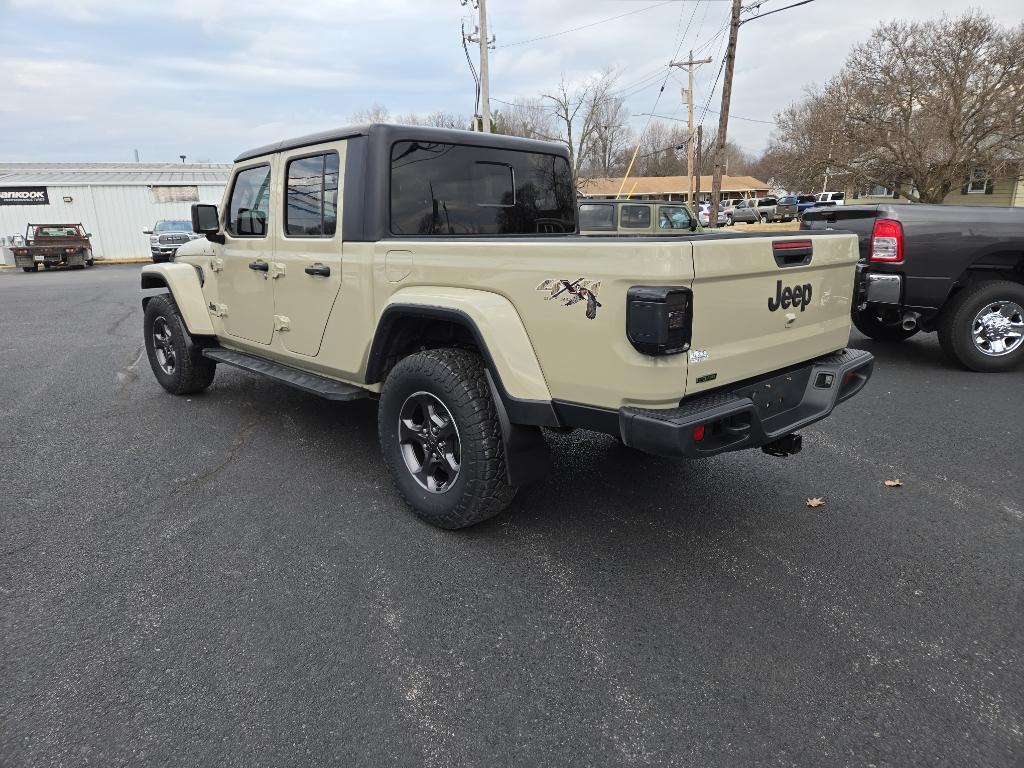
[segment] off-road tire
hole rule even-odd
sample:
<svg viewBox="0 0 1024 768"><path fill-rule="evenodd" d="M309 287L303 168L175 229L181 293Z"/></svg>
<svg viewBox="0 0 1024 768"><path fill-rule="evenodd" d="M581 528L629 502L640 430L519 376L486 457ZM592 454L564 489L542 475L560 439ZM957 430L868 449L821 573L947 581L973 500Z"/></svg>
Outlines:
<svg viewBox="0 0 1024 768"><path fill-rule="evenodd" d="M95 262L96 261L92 258L91 258L86 261L86 266L90 267L94 266Z"/></svg>
<svg viewBox="0 0 1024 768"><path fill-rule="evenodd" d="M977 348L973 340L972 327L974 319L986 304L1001 300L1010 300L1024 307L1024 285L1015 282L994 280L981 282L963 289L945 306L940 316L937 330L941 348L949 360L969 369L980 372L1001 372L1013 369L1024 361L1024 344L1019 345L1015 350L999 357L988 356Z"/></svg>
<svg viewBox="0 0 1024 768"><path fill-rule="evenodd" d="M172 394L183 395L199 392L209 387L215 376L216 362L202 356L202 349L189 334L179 310L170 294L161 294L151 298L146 305L144 315L144 336L146 352L155 377L162 387ZM158 360L154 336L154 327L160 320L169 333L174 355L173 371L165 371Z"/></svg>
<svg viewBox="0 0 1024 768"><path fill-rule="evenodd" d="M855 327L863 334L877 341L886 342L897 342L906 340L918 333L920 329L916 327L908 331L898 324L892 325L885 324L869 310L853 312L852 320Z"/></svg>
<svg viewBox="0 0 1024 768"><path fill-rule="evenodd" d="M38 271L38 265L34 265L32 266L22 267L23 271L27 273L33 273Z"/></svg>
<svg viewBox="0 0 1024 768"><path fill-rule="evenodd" d="M481 358L469 350L446 348L419 352L401 359L388 375L381 392L378 415L378 430L382 453L386 466L401 494L417 516L434 526L451 530L471 526L493 517L511 503L517 489L508 484L501 429ZM409 398L418 393L427 393L442 403L454 421L460 446L459 470L450 487L442 492L432 492L420 485L407 465L399 437L399 417Z"/></svg>

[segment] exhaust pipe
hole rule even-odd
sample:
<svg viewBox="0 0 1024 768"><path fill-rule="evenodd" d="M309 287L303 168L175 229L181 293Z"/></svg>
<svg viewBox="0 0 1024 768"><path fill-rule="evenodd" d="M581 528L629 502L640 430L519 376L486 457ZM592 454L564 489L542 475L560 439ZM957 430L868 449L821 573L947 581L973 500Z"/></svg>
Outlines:
<svg viewBox="0 0 1024 768"><path fill-rule="evenodd" d="M920 316L920 313L907 311L903 313L901 324L902 330L911 331L918 327L918 320Z"/></svg>

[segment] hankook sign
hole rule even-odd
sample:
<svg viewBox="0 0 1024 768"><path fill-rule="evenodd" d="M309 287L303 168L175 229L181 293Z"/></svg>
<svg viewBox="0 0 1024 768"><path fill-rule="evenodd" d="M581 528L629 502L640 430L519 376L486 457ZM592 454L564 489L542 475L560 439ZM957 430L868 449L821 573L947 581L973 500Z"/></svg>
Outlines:
<svg viewBox="0 0 1024 768"><path fill-rule="evenodd" d="M6 187L0 189L0 205L43 205L48 204L48 196L46 187Z"/></svg>

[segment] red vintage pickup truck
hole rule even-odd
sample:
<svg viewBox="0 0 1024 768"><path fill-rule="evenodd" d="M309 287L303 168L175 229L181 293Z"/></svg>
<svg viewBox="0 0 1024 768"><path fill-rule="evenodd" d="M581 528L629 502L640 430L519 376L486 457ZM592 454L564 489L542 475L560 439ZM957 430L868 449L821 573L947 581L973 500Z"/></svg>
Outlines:
<svg viewBox="0 0 1024 768"><path fill-rule="evenodd" d="M81 269L94 263L89 233L86 233L81 223L75 224L28 224L26 231L25 245L16 246L12 249L16 264L27 272L36 272L41 265L46 268L64 266L74 269Z"/></svg>

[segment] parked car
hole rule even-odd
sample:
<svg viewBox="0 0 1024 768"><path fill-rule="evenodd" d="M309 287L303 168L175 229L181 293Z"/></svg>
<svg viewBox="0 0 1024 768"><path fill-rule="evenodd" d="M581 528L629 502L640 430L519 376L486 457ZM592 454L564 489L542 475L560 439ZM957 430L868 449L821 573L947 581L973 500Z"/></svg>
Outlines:
<svg viewBox="0 0 1024 768"><path fill-rule="evenodd" d="M757 198L753 201L762 221L767 222L774 222L777 217L776 211L777 201L777 197L766 197L762 198Z"/></svg>
<svg viewBox="0 0 1024 768"><path fill-rule="evenodd" d="M797 195L797 201L798 215L802 215L804 211L810 208L818 206L816 195Z"/></svg>
<svg viewBox="0 0 1024 768"><path fill-rule="evenodd" d="M689 235L699 230L699 224L684 204L658 201L602 200L584 200L579 203L579 219L580 233L586 235L620 235L627 236L650 235Z"/></svg>
<svg viewBox="0 0 1024 768"><path fill-rule="evenodd" d="M742 199L735 201L732 205L725 207L724 212L726 223L730 226L738 222L745 223L755 223L761 221L761 215L757 208L755 199Z"/></svg>
<svg viewBox="0 0 1024 768"><path fill-rule="evenodd" d="M700 204L700 209L698 212L698 220L702 227L706 227L710 226L710 203L706 202ZM718 207L717 226L724 226L728 223L724 212L725 204L721 202Z"/></svg>
<svg viewBox="0 0 1024 768"><path fill-rule="evenodd" d="M877 204L813 209L804 214L800 228L813 232L833 230L852 231L858 235L860 255L853 321L859 331L878 341L902 341L921 331L937 332L941 347L949 358L972 370L988 372L1009 370L1024 362L1024 212L1023 208L910 204Z"/></svg>
<svg viewBox="0 0 1024 768"><path fill-rule="evenodd" d="M820 420L863 388L873 370L870 353L847 349L857 239L842 232L738 238L724 232L680 239L578 236L576 192L567 149L559 144L485 133L378 124L339 129L273 143L238 155L221 205L193 204L193 228L206 238L182 245L174 263L144 265L140 287L158 291L144 296L144 344L155 379L170 393L182 395L209 388L220 362L335 400L372 399L377 403L379 443L394 484L417 515L440 528L461 528L487 519L509 504L520 486L545 473L549 458L542 428L595 430L617 436L627 447L659 455L697 458L757 446L776 456L800 451L799 429Z"/></svg>
<svg viewBox="0 0 1024 768"><path fill-rule="evenodd" d="M786 223L797 218L799 214L799 198L795 195L787 195L779 198L775 209L775 218Z"/></svg>
<svg viewBox="0 0 1024 768"><path fill-rule="evenodd" d="M178 248L189 241L198 237L192 230L191 222L187 220L159 220L151 230L143 230L143 234L149 235L151 256L154 263L169 261L173 260Z"/></svg>
<svg viewBox="0 0 1024 768"><path fill-rule="evenodd" d="M26 272L36 272L40 265L47 269L53 267L69 267L73 269L81 269L94 264L90 238L92 234L86 233L81 223L69 224L31 224L27 225L23 245L13 247L12 251L16 265Z"/></svg>
<svg viewBox="0 0 1024 768"><path fill-rule="evenodd" d="M817 194L815 197L815 204L818 206L841 206L845 204L845 192L823 192Z"/></svg>

